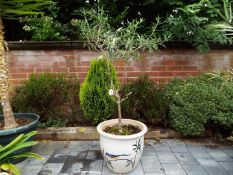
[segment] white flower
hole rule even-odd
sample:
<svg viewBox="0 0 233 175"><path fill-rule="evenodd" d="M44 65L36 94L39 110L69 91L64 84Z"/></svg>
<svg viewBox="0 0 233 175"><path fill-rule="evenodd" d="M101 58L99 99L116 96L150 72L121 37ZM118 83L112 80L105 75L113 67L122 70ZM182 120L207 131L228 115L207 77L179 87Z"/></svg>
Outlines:
<svg viewBox="0 0 233 175"><path fill-rule="evenodd" d="M192 31L188 31L187 33L188 35L192 35L194 33Z"/></svg>
<svg viewBox="0 0 233 175"><path fill-rule="evenodd" d="M110 96L114 95L114 90L112 89L109 90L109 94Z"/></svg>
<svg viewBox="0 0 233 175"><path fill-rule="evenodd" d="M32 30L31 29L30 26L25 25L23 28L23 30L28 31Z"/></svg>
<svg viewBox="0 0 233 175"><path fill-rule="evenodd" d="M205 4L204 3L204 7L207 7L209 5Z"/></svg>
<svg viewBox="0 0 233 175"><path fill-rule="evenodd" d="M177 13L179 11L176 9L171 10L175 13Z"/></svg>

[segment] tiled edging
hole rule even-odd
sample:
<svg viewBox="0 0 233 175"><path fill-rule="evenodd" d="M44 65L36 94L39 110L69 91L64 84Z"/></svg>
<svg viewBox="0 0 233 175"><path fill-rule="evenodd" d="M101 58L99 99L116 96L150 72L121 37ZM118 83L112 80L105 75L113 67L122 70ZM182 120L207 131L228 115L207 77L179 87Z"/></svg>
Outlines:
<svg viewBox="0 0 233 175"><path fill-rule="evenodd" d="M50 127L48 128L42 129L38 129L37 139L42 140L46 139L47 140L61 140L65 141L76 140L97 140L99 139L99 135L96 130L96 127L64 127L58 128ZM168 138L178 138L182 136L177 132L171 129L157 128L149 128L149 130L145 137L147 139L155 139L159 138L163 139Z"/></svg>

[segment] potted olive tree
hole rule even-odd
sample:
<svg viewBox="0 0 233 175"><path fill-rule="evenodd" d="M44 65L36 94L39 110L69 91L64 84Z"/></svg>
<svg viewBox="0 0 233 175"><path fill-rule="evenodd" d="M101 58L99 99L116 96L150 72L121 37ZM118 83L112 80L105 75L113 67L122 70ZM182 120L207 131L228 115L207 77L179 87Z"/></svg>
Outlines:
<svg viewBox="0 0 233 175"><path fill-rule="evenodd" d="M140 34L138 30L142 29L144 20L141 19L130 22L123 23L121 27L116 29L110 26L110 19L104 11L103 9L98 7L97 10L94 9L82 12L83 16L83 20L73 20L71 21L73 25L79 27L82 36L89 48L100 52L101 56L98 59L107 59L111 61L118 59L123 59L126 61L139 57L139 51L144 51L146 50L153 51L158 49L158 45L162 45L163 42L169 38L165 36L159 37L156 28L159 23L159 17L151 27L147 34ZM138 121L127 119L122 119L121 108L121 103L131 94L129 93L122 98L118 88L114 87L114 83L111 83L111 87L109 90L109 95L112 96L117 104L118 112L118 119L107 120L101 123L97 126L97 130L100 135L100 145L103 156L110 170L116 173L127 173L132 171L137 165L140 159L144 145L144 136L147 131L146 125ZM112 75L110 71L108 75Z"/></svg>
<svg viewBox="0 0 233 175"><path fill-rule="evenodd" d="M50 4L52 2L49 0L15 0L11 1L5 0L0 0L0 100L3 112L3 115L0 115L0 145L5 145L12 141L17 136L22 133L26 133L31 130L34 130L37 124L39 117L38 115L29 113L25 114L13 114L11 106L9 100L9 94L8 89L9 91L7 56L7 45L4 39L4 28L2 19L18 19L20 16L25 15L40 14L39 7ZM29 149L27 148L29 147L21 149L21 151L25 151Z"/></svg>

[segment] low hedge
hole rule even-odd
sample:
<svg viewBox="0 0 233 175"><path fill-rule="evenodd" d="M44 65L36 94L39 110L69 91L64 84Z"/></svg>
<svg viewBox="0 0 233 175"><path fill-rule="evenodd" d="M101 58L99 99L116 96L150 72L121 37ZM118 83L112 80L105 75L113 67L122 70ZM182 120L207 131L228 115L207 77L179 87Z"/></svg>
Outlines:
<svg viewBox="0 0 233 175"><path fill-rule="evenodd" d="M146 76L140 76L138 80L129 83L123 86L123 94L127 94L131 92L133 93L122 103L122 107L123 117L139 120L153 126L158 125L162 126L166 125L165 115L166 103L162 97L163 96L162 91L162 85L156 84L145 75Z"/></svg>
<svg viewBox="0 0 233 175"><path fill-rule="evenodd" d="M78 94L79 90L79 85L78 81L71 81L67 80L65 75L61 74L56 76L52 74L41 74L39 75L33 75L21 86L16 89L16 93L12 99L12 107L14 112L31 112L36 113L40 115L40 120L43 124L40 126L65 126L68 122L71 123L74 121L77 121L76 115L78 103L78 99L76 95L71 95L71 93ZM75 108L74 104L75 102Z"/></svg>
<svg viewBox="0 0 233 175"><path fill-rule="evenodd" d="M174 128L179 131L186 136L197 136L202 135L206 128L214 130L223 130L231 132L233 127L233 77L231 72L218 72L216 73L207 73L197 77L191 77L184 81L175 79L165 86L164 92L166 100L169 106L168 119L170 125Z"/></svg>

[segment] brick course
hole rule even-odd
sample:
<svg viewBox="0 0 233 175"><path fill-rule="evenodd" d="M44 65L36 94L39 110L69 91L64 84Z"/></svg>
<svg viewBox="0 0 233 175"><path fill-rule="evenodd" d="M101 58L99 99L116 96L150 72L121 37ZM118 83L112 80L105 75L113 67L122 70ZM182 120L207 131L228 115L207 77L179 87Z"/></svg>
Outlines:
<svg viewBox="0 0 233 175"><path fill-rule="evenodd" d="M233 68L233 50L228 50L216 49L206 54L202 54L190 49L164 49L157 52L151 53L142 53L139 59L126 62L122 60L114 61L115 68L118 72L117 74L123 84L138 78L138 76L146 74L155 82L166 82L170 80L174 77L186 78L188 76L196 76L203 72L214 70L225 70ZM97 57L99 53L82 49L72 50L11 50L9 53L9 80L12 85L17 85L22 83L29 78L31 74L36 74L45 72L54 73L66 73L71 78L77 78L81 81L83 81L89 68L90 60Z"/></svg>

